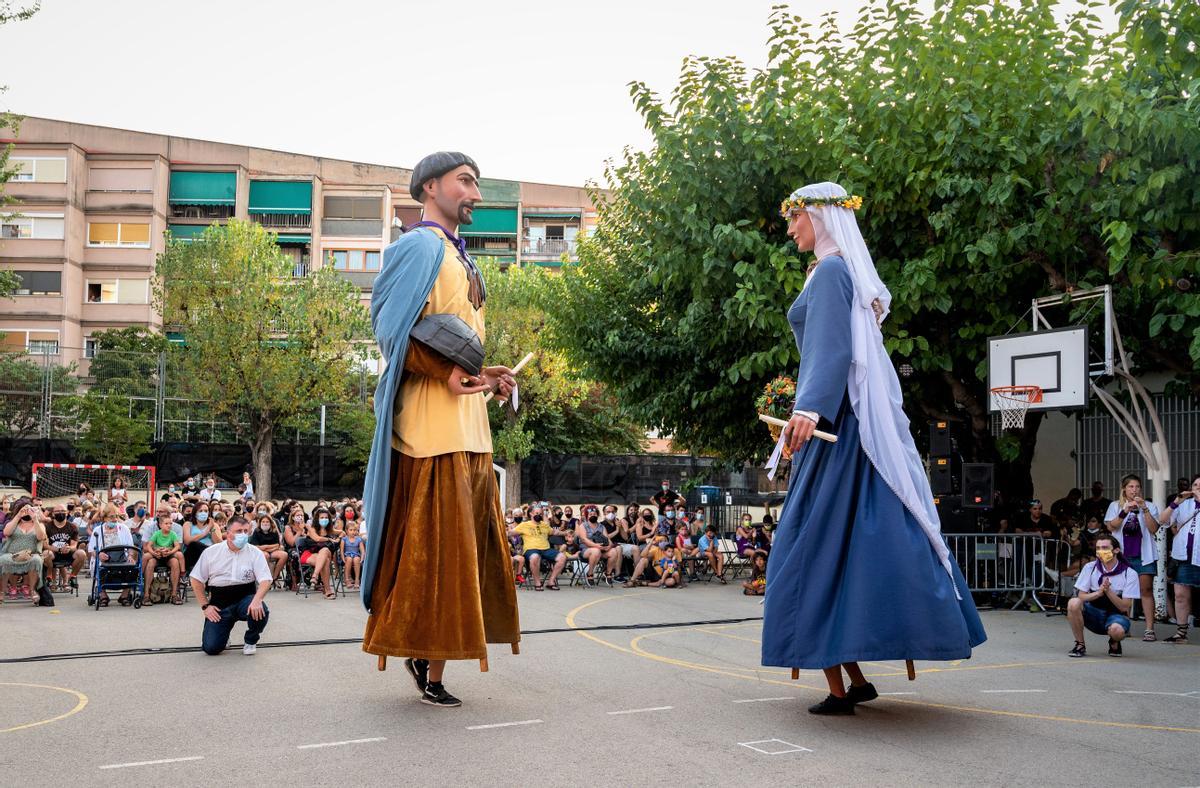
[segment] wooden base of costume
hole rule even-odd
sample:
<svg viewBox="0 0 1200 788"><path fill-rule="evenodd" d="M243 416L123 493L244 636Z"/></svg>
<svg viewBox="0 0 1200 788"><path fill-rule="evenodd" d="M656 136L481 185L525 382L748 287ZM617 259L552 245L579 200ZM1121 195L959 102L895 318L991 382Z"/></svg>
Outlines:
<svg viewBox="0 0 1200 788"><path fill-rule="evenodd" d="M379 667L383 670L387 656L435 660L480 659L481 669L487 671L487 643L508 643L517 654L520 635L514 578L491 455L459 452L417 459L393 450L390 498L378 567L363 644L364 651L380 656Z"/></svg>

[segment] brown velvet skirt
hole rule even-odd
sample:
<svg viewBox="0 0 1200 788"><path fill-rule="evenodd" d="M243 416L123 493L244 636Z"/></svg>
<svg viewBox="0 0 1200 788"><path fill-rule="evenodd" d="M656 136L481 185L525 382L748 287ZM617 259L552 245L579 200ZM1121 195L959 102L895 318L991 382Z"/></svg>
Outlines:
<svg viewBox="0 0 1200 788"><path fill-rule="evenodd" d="M520 632L513 573L491 455L459 452L417 459L393 450L390 500L380 557L362 649L371 654L437 660L485 659L487 643L518 643Z"/></svg>

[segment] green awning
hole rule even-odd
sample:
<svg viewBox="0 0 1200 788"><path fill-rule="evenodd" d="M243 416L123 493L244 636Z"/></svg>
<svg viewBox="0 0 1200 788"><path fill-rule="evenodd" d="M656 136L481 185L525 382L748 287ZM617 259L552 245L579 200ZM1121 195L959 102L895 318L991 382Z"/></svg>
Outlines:
<svg viewBox="0 0 1200 788"><path fill-rule="evenodd" d="M173 240L190 242L203 233L210 225L190 224L186 225L172 224L167 226L172 236Z"/></svg>
<svg viewBox="0 0 1200 788"><path fill-rule="evenodd" d="M277 243L284 244L307 244L311 243L311 236L307 235L283 234L279 234L276 239Z"/></svg>
<svg viewBox="0 0 1200 788"><path fill-rule="evenodd" d="M312 214L312 181L251 181L249 195L249 213L300 214Z"/></svg>
<svg viewBox="0 0 1200 788"><path fill-rule="evenodd" d="M517 210L513 208L476 208L473 212L471 225L459 225L460 236L517 236Z"/></svg>
<svg viewBox="0 0 1200 788"><path fill-rule="evenodd" d="M170 179L169 202L173 204L192 205L226 205L231 206L235 204L237 177L235 172L172 171Z"/></svg>
<svg viewBox="0 0 1200 788"><path fill-rule="evenodd" d="M537 212L526 209L525 217L529 219L542 219L551 220L556 219L560 220L567 219L573 219L578 220L581 216L581 212L546 212L548 213Z"/></svg>

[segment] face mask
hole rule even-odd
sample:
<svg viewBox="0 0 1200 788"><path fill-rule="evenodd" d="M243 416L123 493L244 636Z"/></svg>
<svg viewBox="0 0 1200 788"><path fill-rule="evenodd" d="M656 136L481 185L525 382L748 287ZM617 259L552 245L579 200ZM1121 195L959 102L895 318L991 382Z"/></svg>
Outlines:
<svg viewBox="0 0 1200 788"><path fill-rule="evenodd" d="M614 521L616 517L616 513L605 513L605 519L610 522Z"/></svg>
<svg viewBox="0 0 1200 788"><path fill-rule="evenodd" d="M146 513L145 509L140 507L135 510L135 516L140 517L144 517Z"/></svg>
<svg viewBox="0 0 1200 788"><path fill-rule="evenodd" d="M1097 549L1097 556L1102 562L1106 563L1112 560L1114 555L1114 551L1110 549Z"/></svg>
<svg viewBox="0 0 1200 788"><path fill-rule="evenodd" d="M66 518L66 513L53 513L53 519L57 522L64 522Z"/></svg>
<svg viewBox="0 0 1200 788"><path fill-rule="evenodd" d="M532 519L534 522L539 523L543 521L543 515L538 514L533 516Z"/></svg>
<svg viewBox="0 0 1200 788"><path fill-rule="evenodd" d="M752 520L751 518L743 518L743 523L747 525L751 524Z"/></svg>
<svg viewBox="0 0 1200 788"><path fill-rule="evenodd" d="M355 518L355 512L351 510L344 511L344 519L349 520Z"/></svg>
<svg viewBox="0 0 1200 788"><path fill-rule="evenodd" d="M661 486L661 488L664 492L669 490L669 485L664 484L664 485Z"/></svg>
<svg viewBox="0 0 1200 788"><path fill-rule="evenodd" d="M676 513L672 511L668 511L667 513L666 511L666 517L670 519L674 519L676 515Z"/></svg>
<svg viewBox="0 0 1200 788"><path fill-rule="evenodd" d="M117 523L113 522L106 522L105 524L104 522L104 527L108 529L114 529L117 527Z"/></svg>
<svg viewBox="0 0 1200 788"><path fill-rule="evenodd" d="M704 519L704 515L702 513L698 513L694 516L696 520L701 521Z"/></svg>
<svg viewBox="0 0 1200 788"><path fill-rule="evenodd" d="M211 483L207 485L207 488L210 490L214 489L215 485Z"/></svg>
<svg viewBox="0 0 1200 788"><path fill-rule="evenodd" d="M206 522L209 518L209 514L206 512L201 512L195 515L197 522Z"/></svg>
<svg viewBox="0 0 1200 788"><path fill-rule="evenodd" d="M596 515L590 515L588 518L588 522L594 524L598 521L598 519Z"/></svg>
<svg viewBox="0 0 1200 788"><path fill-rule="evenodd" d="M260 509L256 511L259 516L263 516L267 514L267 511L264 509Z"/></svg>
<svg viewBox="0 0 1200 788"><path fill-rule="evenodd" d="M322 526L327 526L329 523L329 518L325 517L321 517L320 519L319 517L319 524Z"/></svg>
<svg viewBox="0 0 1200 788"><path fill-rule="evenodd" d="M647 514L648 515L643 515L643 520L647 522L651 522L655 521L653 515Z"/></svg>
<svg viewBox="0 0 1200 788"><path fill-rule="evenodd" d="M514 522L519 523L523 521L523 516L519 515L515 515L513 519L514 519Z"/></svg>
<svg viewBox="0 0 1200 788"><path fill-rule="evenodd" d="M505 523L511 524L514 522L512 517L506 517L505 521L507 522Z"/></svg>
<svg viewBox="0 0 1200 788"><path fill-rule="evenodd" d="M305 520L304 519L303 515L297 515L293 516L293 522L301 523Z"/></svg>
<svg viewBox="0 0 1200 788"><path fill-rule="evenodd" d="M245 547L248 543L249 535L245 533L239 533L234 536L233 540L234 546L240 549Z"/></svg>

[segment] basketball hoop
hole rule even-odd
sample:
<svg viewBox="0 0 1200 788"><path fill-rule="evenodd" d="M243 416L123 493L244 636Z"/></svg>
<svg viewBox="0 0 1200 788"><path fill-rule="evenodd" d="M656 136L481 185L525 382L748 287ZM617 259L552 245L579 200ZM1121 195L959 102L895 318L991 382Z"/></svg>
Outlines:
<svg viewBox="0 0 1200 788"><path fill-rule="evenodd" d="M1038 386L1001 386L990 389L994 404L1001 414L1002 429L1023 429L1026 413L1030 405L1042 401L1043 389Z"/></svg>

